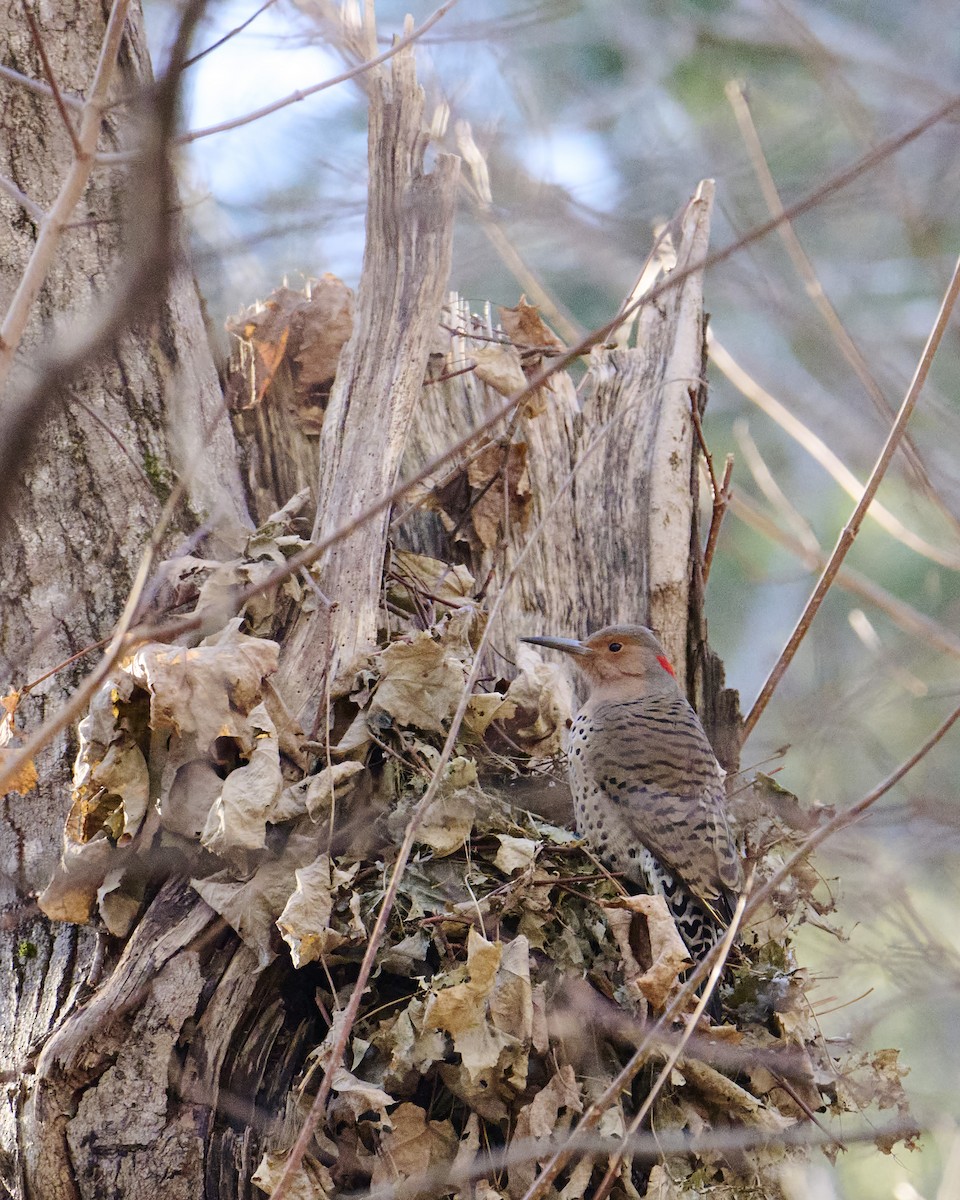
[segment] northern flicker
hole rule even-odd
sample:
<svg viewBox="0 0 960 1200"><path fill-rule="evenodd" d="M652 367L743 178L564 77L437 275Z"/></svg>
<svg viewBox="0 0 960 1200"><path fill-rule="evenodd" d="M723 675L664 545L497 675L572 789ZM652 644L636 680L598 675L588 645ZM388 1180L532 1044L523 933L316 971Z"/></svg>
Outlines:
<svg viewBox="0 0 960 1200"><path fill-rule="evenodd" d="M532 636L521 640L572 655L588 686L588 694L571 730L568 758L578 833L609 868L652 893L662 893L694 961L698 961L718 939L732 913L733 901L742 887L742 864L726 818L724 775L697 716L680 689L663 648L650 630L640 625L606 626L584 640Z"/></svg>

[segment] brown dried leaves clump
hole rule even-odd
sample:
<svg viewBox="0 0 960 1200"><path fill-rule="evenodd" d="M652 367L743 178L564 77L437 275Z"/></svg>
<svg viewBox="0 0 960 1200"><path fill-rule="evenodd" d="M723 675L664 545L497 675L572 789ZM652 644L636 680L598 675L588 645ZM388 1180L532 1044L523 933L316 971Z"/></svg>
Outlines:
<svg viewBox="0 0 960 1200"><path fill-rule="evenodd" d="M291 1105L308 1106L320 1069L334 1072L328 1118L300 1174L296 1195L321 1199L410 1180L409 1193L432 1197L465 1194L520 1200L556 1144L609 1085L643 1036L644 1023L675 999L687 961L660 899L630 898L582 852L571 832L508 804L502 784L560 756L571 696L563 676L524 646L516 678L473 695L453 758L419 830L344 1064L327 1060L366 946L397 844L430 776L466 680L485 618L467 570L407 552L392 557L385 585L393 616L383 646L336 695L331 716L332 745L310 774L310 751L270 685L279 647L264 636L271 614L263 601L191 646L147 645L119 665L82 722L62 866L39 901L48 915L82 923L97 911L110 931L122 937L138 917L150 858L158 846L175 853L200 896L232 926L263 966L284 955L291 974L321 963L318 1011L333 1015L326 1039L312 1052ZM647 1142L628 1154L610 1195L621 1200L668 1195L739 1196L747 1183L778 1197L782 1172L797 1152L783 1144L784 1133L814 1129L812 1122L872 1105L905 1113L896 1054L855 1055L826 1046L816 1032L789 944L788 929L806 914L822 924L828 908L811 873L779 891L751 926L728 974L725 1000L737 1025L699 1031L655 1104L652 1121L660 1137L685 1139L682 1153ZM287 513L252 538L247 559L229 565L182 560L167 570L174 595L188 590L211 621L234 588L298 547ZM804 834L761 787L749 798L752 846L761 842L760 877ZM605 1169L607 1155L577 1156L549 1194L567 1200L591 1195ZM622 1137L650 1082L646 1073L609 1104L594 1133L601 1139ZM276 1181L287 1144L269 1145L253 1181L265 1191ZM663 1037L648 1047L655 1068L670 1048ZM727 1142L697 1145L711 1131ZM478 1168L482 1149L497 1160Z"/></svg>

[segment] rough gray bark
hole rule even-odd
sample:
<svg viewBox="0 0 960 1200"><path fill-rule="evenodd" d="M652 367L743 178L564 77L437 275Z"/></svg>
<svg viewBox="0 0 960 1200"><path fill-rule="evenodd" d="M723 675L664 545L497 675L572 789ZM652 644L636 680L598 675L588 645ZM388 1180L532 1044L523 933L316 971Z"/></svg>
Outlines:
<svg viewBox="0 0 960 1200"><path fill-rule="evenodd" d="M165 541L171 547L196 523L215 523L221 549L232 543L247 520L235 455L193 281L177 273L155 313L134 324L111 353L71 387L64 406L35 430L35 445L18 486L4 480L5 511L0 546L0 681L3 691L21 687L109 634L130 589L144 546L172 482L183 470L191 471L187 516ZM8 794L0 823L0 902L5 916L0 936L0 1059L4 1071L25 1081L19 1090L7 1088L0 1112L0 1176L15 1195L25 1187L25 1146L36 1163L45 1157L52 1178L34 1182L32 1195L50 1198L75 1194L64 1156L62 1113L51 1127L23 1110L36 1049L83 993L96 948L92 932L40 919L31 898L45 885L59 854L63 819L69 804L73 733L56 738L37 762L40 786L26 795ZM135 252L121 237L125 207L123 173L96 171L76 218L96 218L69 231L40 295L10 389L0 404L0 417L28 382L56 327L76 332L99 304L108 302L122 256ZM0 79L3 131L0 141L0 170L40 206L49 206L70 160L70 143L53 102ZM100 4L72 4L43 10L45 45L61 89L82 95L89 85L105 24ZM0 308L5 308L36 241L37 223L7 195L0 192ZM32 731L59 706L88 668L82 659L52 676L26 696L17 720ZM0 36L5 63L36 79L44 75L18 2L0 8ZM129 20L114 92L132 93L151 74L138 10ZM121 107L105 117L100 145L105 151L124 148L126 113Z"/></svg>

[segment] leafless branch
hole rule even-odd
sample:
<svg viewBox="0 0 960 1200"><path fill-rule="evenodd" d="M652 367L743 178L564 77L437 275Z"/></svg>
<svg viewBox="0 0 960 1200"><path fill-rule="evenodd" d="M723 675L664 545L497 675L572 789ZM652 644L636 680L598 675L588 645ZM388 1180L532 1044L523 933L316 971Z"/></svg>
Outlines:
<svg viewBox="0 0 960 1200"><path fill-rule="evenodd" d="M221 47L243 31L267 10L275 4L278 0L266 0L249 17L206 48L187 59L183 65L184 69L191 67L208 55Z"/></svg>
<svg viewBox="0 0 960 1200"><path fill-rule="evenodd" d="M744 740L752 730L793 658L822 602L833 582L845 557L855 540L867 511L887 470L916 404L953 309L960 286L960 259L958 259L935 322L895 422L853 514L841 533L830 559L781 654L744 722L743 735Z"/></svg>
<svg viewBox="0 0 960 1200"><path fill-rule="evenodd" d="M14 361L14 356L23 334L35 301L51 267L62 236L63 229L85 189L91 171L100 130L102 106L113 78L130 0L114 0L104 37L99 60L88 98L82 109L78 151L57 196L42 225L32 254L14 295L0 330L0 388L6 382Z"/></svg>
<svg viewBox="0 0 960 1200"><path fill-rule="evenodd" d="M722 483L717 480L712 457L704 435L695 391L691 388L691 414L696 435L710 481L712 497L712 509L710 526L704 551L701 571L703 583L707 583L721 527L730 498L730 481L734 464L732 456L728 455L725 462Z"/></svg>
<svg viewBox="0 0 960 1200"><path fill-rule="evenodd" d="M79 159L84 155L78 139L76 130L67 110L47 54L40 28L28 0L21 0L21 4L36 48L56 105L71 142L75 158Z"/></svg>
<svg viewBox="0 0 960 1200"><path fill-rule="evenodd" d="M864 487L835 453L793 413L755 380L718 340L712 331L708 331L708 344L710 359L741 394L777 423L818 463L826 470L844 491L857 502L863 496ZM874 498L866 514L893 537L917 553L951 570L960 570L960 556L931 543L904 525L894 513Z"/></svg>
<svg viewBox="0 0 960 1200"><path fill-rule="evenodd" d="M960 717L959 705L922 745L919 749L899 766L881 783L850 808L838 813L807 837L803 843L761 887L749 898L744 915L745 919L752 915L763 901L791 874L797 865L835 833L855 823L884 795L912 770L942 739Z"/></svg>
<svg viewBox="0 0 960 1200"><path fill-rule="evenodd" d="M931 646L955 658L960 657L960 639L952 631L884 589L855 569L844 566L836 576L836 584L884 613L903 630L921 638ZM739 491L731 496L730 507L735 516L756 531L789 550L804 562L810 570L823 571L828 560L827 556L818 548L809 547L797 534L784 530L750 497Z"/></svg>
<svg viewBox="0 0 960 1200"><path fill-rule="evenodd" d="M177 140L178 145L188 144L205 137L246 125L325 90L357 77L374 67L388 60L406 47L417 41L443 17L459 0L446 0L420 26L398 39L382 54L358 64L339 75L307 88L298 90L283 98L252 112L225 122L181 135Z"/></svg>
<svg viewBox="0 0 960 1200"><path fill-rule="evenodd" d="M25 210L32 219L39 225L46 219L46 214L42 207L25 193L11 180L0 173L0 188Z"/></svg>
<svg viewBox="0 0 960 1200"><path fill-rule="evenodd" d="M53 93L49 85L29 77L5 65L0 65L0 77L15 83L27 90L52 99ZM61 99L66 106L80 112L86 103L80 98L69 93L61 92Z"/></svg>
<svg viewBox="0 0 960 1200"><path fill-rule="evenodd" d="M892 420L894 412L862 354L843 324L822 285L813 264L806 253L790 221L780 224L778 233L811 301L823 320L839 348L880 414ZM748 98L737 80L727 84L726 91L768 208L772 216L783 213L783 205L753 120ZM944 503L931 481L920 455L908 434L903 440L903 449L916 479L927 496L950 522L955 531L960 531L960 522Z"/></svg>

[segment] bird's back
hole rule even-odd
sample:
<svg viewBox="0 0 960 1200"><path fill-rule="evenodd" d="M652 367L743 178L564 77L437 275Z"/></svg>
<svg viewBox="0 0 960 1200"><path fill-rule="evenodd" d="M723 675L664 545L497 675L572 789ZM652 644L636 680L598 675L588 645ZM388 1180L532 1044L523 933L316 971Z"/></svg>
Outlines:
<svg viewBox="0 0 960 1200"><path fill-rule="evenodd" d="M728 918L731 900L742 885L740 859L726 819L724 777L696 714L681 694L626 699L591 697L574 723L569 751L571 779L578 831L608 866L639 885L664 894L675 914L694 926L709 922L711 912ZM685 904L685 895L705 904ZM707 942L715 941L715 928L708 931Z"/></svg>

